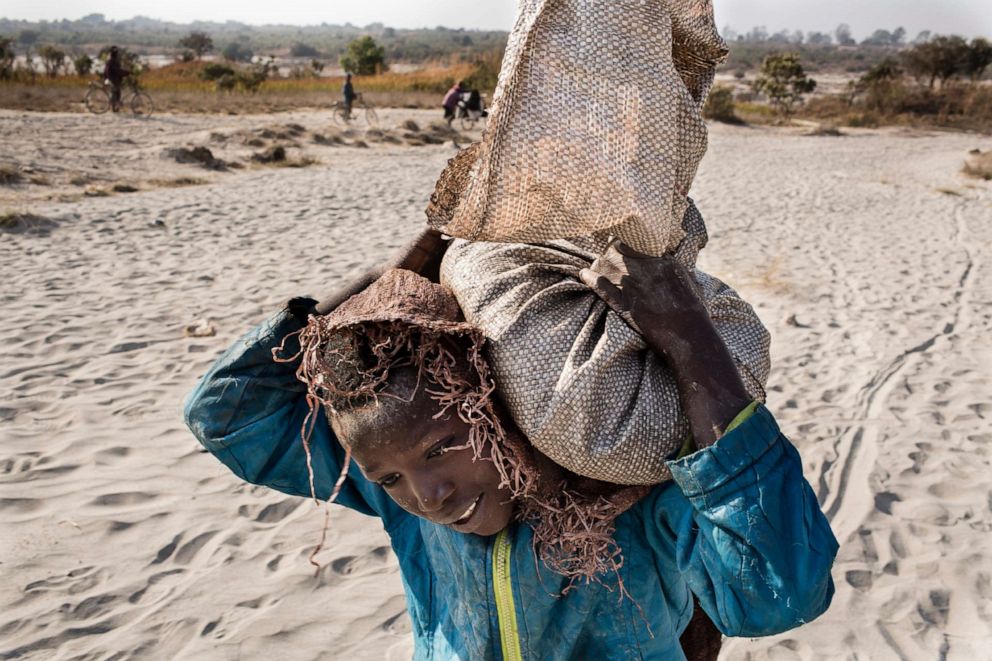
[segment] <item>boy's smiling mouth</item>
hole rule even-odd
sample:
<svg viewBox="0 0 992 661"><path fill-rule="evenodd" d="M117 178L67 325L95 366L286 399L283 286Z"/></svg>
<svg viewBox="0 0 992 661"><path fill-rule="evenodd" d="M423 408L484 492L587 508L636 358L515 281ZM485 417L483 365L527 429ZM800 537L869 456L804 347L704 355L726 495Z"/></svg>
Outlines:
<svg viewBox="0 0 992 661"><path fill-rule="evenodd" d="M462 514L455 520L447 524L454 527L461 527L466 525L471 519L474 514L478 509L478 505L484 495L481 494L475 498Z"/></svg>

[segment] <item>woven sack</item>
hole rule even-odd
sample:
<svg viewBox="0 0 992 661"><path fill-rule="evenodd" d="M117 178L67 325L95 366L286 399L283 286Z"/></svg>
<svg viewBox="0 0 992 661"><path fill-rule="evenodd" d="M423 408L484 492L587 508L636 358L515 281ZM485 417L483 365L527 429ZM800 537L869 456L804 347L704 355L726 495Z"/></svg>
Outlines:
<svg viewBox="0 0 992 661"><path fill-rule="evenodd" d="M473 240L533 243L553 239L611 234L641 252L658 255L676 248L682 237L680 225L687 206L686 196L708 142L701 109L712 83L715 66L725 58L728 49L715 29L711 0L521 0L517 19L508 43L483 142L459 153L441 176L427 214L432 225L450 235Z"/></svg>
<svg viewBox="0 0 992 661"><path fill-rule="evenodd" d="M454 241L442 262L441 282L453 291L468 323L480 328L487 338L486 354L497 385L497 392L516 424L536 448L560 465L580 475L617 484L640 485L661 483L671 477L665 462L680 450L691 429L680 407L678 389L671 371L627 322L578 279L578 273L596 258L598 250L587 242L557 241L539 245ZM725 283L696 269L693 273L703 300L717 330L728 347L750 396L763 401L769 369L769 335L750 305ZM674 256L690 267L707 239L702 219L691 204L684 223L684 239Z"/></svg>

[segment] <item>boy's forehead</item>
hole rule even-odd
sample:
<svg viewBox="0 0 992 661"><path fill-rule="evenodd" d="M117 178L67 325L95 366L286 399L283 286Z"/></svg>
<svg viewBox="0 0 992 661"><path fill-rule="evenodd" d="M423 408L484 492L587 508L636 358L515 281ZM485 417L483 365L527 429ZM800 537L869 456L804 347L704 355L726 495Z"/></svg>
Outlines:
<svg viewBox="0 0 992 661"><path fill-rule="evenodd" d="M342 437L340 440L348 444L356 458L367 457L370 461L375 455L386 450L403 451L417 446L434 436L433 432L452 423L451 412L443 412L440 405L421 390L411 401L393 397L382 397L372 406L353 411L346 411L336 414L336 424Z"/></svg>

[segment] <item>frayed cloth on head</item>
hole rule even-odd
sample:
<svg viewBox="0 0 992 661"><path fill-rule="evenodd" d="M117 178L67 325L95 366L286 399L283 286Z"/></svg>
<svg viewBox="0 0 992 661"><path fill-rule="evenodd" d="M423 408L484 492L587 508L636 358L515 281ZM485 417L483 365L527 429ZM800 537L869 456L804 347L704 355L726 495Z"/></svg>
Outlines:
<svg viewBox="0 0 992 661"><path fill-rule="evenodd" d="M407 270L392 270L327 316L311 316L307 325L299 332L300 353L289 357L274 352L277 361L300 360L297 377L307 385L311 414L301 434L309 456L309 432L317 406L323 405L330 416L353 407L373 404L378 397L394 396L387 391L391 371L408 366L417 370L419 383L439 405L439 415L453 411L471 428L466 449L473 451L475 459L494 462L502 483L518 504L518 517L533 527L535 553L549 568L570 579L590 581L607 572L617 572L622 564L620 549L613 539L614 520L648 491L644 488L601 485L595 495L571 489L567 481L541 479L533 449L514 435L507 434L496 413L494 394L496 386L482 352L485 338L479 329L463 320L456 299L447 289Z"/></svg>

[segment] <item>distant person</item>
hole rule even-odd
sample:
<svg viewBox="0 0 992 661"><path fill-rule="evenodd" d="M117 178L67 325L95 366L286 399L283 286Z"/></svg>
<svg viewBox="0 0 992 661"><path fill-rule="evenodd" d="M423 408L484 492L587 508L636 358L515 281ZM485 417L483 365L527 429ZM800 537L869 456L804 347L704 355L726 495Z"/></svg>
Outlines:
<svg viewBox="0 0 992 661"><path fill-rule="evenodd" d="M345 113L347 117L351 116L352 107L354 100L359 96L354 90L352 82L352 74L348 73L346 76L346 80L343 86L343 97L345 109Z"/></svg>
<svg viewBox="0 0 992 661"><path fill-rule="evenodd" d="M453 87L448 90L443 100L444 118L450 126L455 116L458 105L462 99L462 95L464 91L464 82L458 81Z"/></svg>
<svg viewBox="0 0 992 661"><path fill-rule="evenodd" d="M111 107L113 112L118 112L121 106L122 84L124 80L129 74L122 65L119 48L116 46L111 46L108 59L105 65L103 76L104 80L111 85Z"/></svg>

